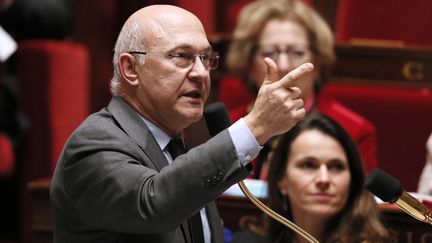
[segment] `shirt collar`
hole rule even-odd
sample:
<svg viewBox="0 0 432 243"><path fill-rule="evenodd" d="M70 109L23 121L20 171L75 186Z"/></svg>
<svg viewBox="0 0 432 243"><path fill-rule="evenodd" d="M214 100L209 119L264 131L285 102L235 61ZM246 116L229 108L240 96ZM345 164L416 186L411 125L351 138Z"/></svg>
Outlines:
<svg viewBox="0 0 432 243"><path fill-rule="evenodd" d="M148 120L141 116L140 116L156 140L156 141L160 147L161 150L165 150L166 146L167 146L171 139L171 137L167 134L160 128Z"/></svg>

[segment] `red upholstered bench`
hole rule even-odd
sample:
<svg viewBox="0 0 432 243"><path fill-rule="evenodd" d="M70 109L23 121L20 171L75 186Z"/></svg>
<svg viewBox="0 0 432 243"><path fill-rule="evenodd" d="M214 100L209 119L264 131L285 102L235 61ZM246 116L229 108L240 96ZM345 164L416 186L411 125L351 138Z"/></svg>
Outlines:
<svg viewBox="0 0 432 243"><path fill-rule="evenodd" d="M6 178L12 175L14 171L15 163L15 157L12 144L10 140L7 136L6 134L0 133L0 179L2 178Z"/></svg>
<svg viewBox="0 0 432 243"><path fill-rule="evenodd" d="M393 87L385 87L370 85L348 84L336 84L330 83L325 88L323 92L330 94L355 111L367 118L374 123L377 131L378 147L378 167L382 169L401 181L405 189L409 191L416 191L419 177L425 162L426 151L425 146L428 137L432 130L432 89L423 88Z"/></svg>
<svg viewBox="0 0 432 243"><path fill-rule="evenodd" d="M33 40L20 43L17 55L18 78L21 95L21 101L22 109L30 124L23 162L25 167L29 172L28 179L50 176L54 169L59 155L66 140L71 133L82 121L89 114L88 52L86 48L79 44L61 41L47 40Z"/></svg>
<svg viewBox="0 0 432 243"><path fill-rule="evenodd" d="M401 43L419 45L430 45L432 42L432 31L427 31L432 20L431 12L432 8L430 0L419 0L413 1L408 4L406 0L381 1L369 0L339 0L337 10L335 34L337 42L345 42L354 39L371 39L392 40Z"/></svg>
<svg viewBox="0 0 432 243"><path fill-rule="evenodd" d="M17 55L17 70L20 93L21 110L29 122L29 128L26 135L24 148L18 162L21 191L22 227L23 242L29 242L30 207L29 196L26 190L28 182L39 178L51 176L65 142L74 129L82 122L89 113L89 82L88 78L89 68L88 50L83 45L66 41L44 40L28 40L20 43Z"/></svg>

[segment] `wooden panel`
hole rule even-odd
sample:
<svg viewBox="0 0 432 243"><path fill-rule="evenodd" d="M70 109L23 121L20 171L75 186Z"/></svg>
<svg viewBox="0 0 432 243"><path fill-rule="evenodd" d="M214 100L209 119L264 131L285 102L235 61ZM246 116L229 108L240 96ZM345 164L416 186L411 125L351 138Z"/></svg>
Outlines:
<svg viewBox="0 0 432 243"><path fill-rule="evenodd" d="M336 49L337 61L332 73L331 81L336 82L366 82L372 84L382 85L383 84L395 86L413 86L432 87L432 48L406 47L386 47L384 42L381 46L363 45L337 44Z"/></svg>
<svg viewBox="0 0 432 243"><path fill-rule="evenodd" d="M32 181L29 183L27 188L30 193L31 200L31 222L30 226L32 242L35 243L53 243L53 238L52 234L53 230L52 226L53 224L52 216L50 208L49 195L49 189L51 178L43 178L43 179Z"/></svg>

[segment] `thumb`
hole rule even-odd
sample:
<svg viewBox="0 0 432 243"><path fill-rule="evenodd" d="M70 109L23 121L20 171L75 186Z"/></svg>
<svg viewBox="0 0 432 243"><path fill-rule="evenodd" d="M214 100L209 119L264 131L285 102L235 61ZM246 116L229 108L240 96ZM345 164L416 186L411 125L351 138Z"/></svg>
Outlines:
<svg viewBox="0 0 432 243"><path fill-rule="evenodd" d="M278 68L276 63L270 58L266 57L264 60L264 61L266 65L266 71L263 83L263 85L272 83L278 80L279 77L278 72Z"/></svg>

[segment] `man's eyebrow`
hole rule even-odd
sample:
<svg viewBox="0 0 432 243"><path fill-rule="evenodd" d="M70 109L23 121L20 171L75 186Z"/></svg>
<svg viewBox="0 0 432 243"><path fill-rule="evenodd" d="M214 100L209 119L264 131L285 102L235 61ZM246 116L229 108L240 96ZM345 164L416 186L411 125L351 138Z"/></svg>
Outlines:
<svg viewBox="0 0 432 243"><path fill-rule="evenodd" d="M179 49L188 50L197 50L197 48L191 45L187 44L180 44L182 45L178 45L173 47L169 49L169 52L172 51ZM212 50L212 46L208 46L203 49L200 49L199 52L213 51Z"/></svg>

